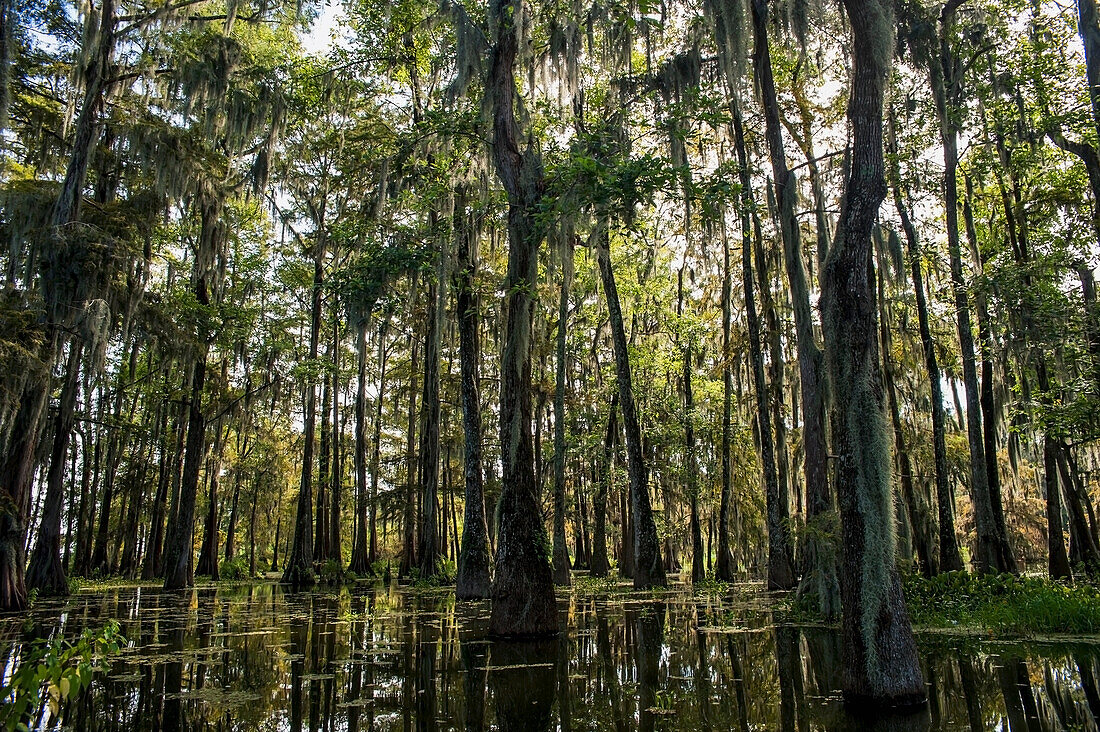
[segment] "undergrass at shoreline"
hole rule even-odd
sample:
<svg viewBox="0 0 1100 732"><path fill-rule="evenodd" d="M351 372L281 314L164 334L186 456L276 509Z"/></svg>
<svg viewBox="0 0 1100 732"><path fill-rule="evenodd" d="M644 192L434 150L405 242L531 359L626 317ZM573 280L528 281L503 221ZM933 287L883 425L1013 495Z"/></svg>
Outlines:
<svg viewBox="0 0 1100 732"><path fill-rule="evenodd" d="M983 630L1000 635L1023 636L1066 634L1085 635L1100 633L1100 589L1089 583L1064 584L1045 578L948 572L929 579L919 575L909 574L903 576L904 593L911 620L919 628L956 628L964 630Z"/></svg>

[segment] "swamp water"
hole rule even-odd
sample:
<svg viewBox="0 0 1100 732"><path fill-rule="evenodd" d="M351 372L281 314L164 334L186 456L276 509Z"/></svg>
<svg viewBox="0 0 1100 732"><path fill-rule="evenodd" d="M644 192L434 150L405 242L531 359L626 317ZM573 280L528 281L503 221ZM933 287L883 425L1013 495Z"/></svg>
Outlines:
<svg viewBox="0 0 1100 732"><path fill-rule="evenodd" d="M1008 643L929 633L917 635L931 704L922 715L890 719L854 718L840 704L840 641L835 629L775 625L760 585L737 586L726 596L677 590L659 595L627 592L625 585L604 593L561 592L558 599L564 631L556 640L505 643L486 639L489 603L455 604L452 591L363 584L350 590L292 594L273 584L199 588L181 595L134 587L76 594L63 604L40 601L29 617L0 617L0 669L10 670L12 655L32 623L40 635L60 631L68 637L116 618L128 643L58 722L43 709L36 721L40 727L85 730L500 730L831 730L858 729L1001 730L1098 729L1100 642Z"/></svg>

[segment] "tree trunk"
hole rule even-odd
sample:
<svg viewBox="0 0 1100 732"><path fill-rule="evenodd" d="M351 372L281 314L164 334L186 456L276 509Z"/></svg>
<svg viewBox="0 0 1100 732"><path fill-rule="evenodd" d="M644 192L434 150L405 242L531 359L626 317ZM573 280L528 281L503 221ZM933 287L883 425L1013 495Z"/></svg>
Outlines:
<svg viewBox="0 0 1100 732"><path fill-rule="evenodd" d="M319 566L329 559L329 523L328 492L331 474L330 465L332 428L330 422L331 411L330 406L332 393L330 384L331 374L327 373L323 377L322 395L320 408L321 414L317 487L315 513L313 558L315 566ZM331 363L332 350L330 345L327 349L325 361Z"/></svg>
<svg viewBox="0 0 1100 732"><path fill-rule="evenodd" d="M219 528L218 503L218 484L219 460L215 458L208 463L208 476L209 484L207 513L205 517L203 539L195 569L195 574L210 576L211 580L215 581L219 579L217 552Z"/></svg>
<svg viewBox="0 0 1100 732"><path fill-rule="evenodd" d="M918 570L927 578L936 574L936 565L933 553L933 526L927 508L917 491L914 482L913 468L899 408L894 362L892 358L886 357L883 361L883 370L888 408L894 436L895 451L902 495L909 524L912 529L912 543L915 550ZM883 272L881 266L878 270L881 346L882 354L892 353L892 338L889 325Z"/></svg>
<svg viewBox="0 0 1100 732"><path fill-rule="evenodd" d="M416 381L419 370L419 342L413 337L410 359L410 382L408 388L406 443L406 474L403 529L403 546L399 573L400 577L408 577L415 562L415 545L416 501L415 490L418 472L416 450L417 413L416 408L417 388ZM410 313L415 311L417 293L415 273L410 286Z"/></svg>
<svg viewBox="0 0 1100 732"><path fill-rule="evenodd" d="M955 10L962 0L951 0L943 9L940 20L940 53L937 67L933 61L933 90L939 114L945 166L944 179L946 226L966 398L966 423L970 454L970 482L977 532L976 566L981 572L999 572L1007 569L1002 560L994 519L986 464L974 341L968 298L963 274L958 222L957 151L958 123L954 121L958 84L956 62L947 41Z"/></svg>
<svg viewBox="0 0 1100 732"><path fill-rule="evenodd" d="M1059 482L1057 467L1057 445L1048 433L1043 435L1044 476L1044 483L1046 498L1048 561L1048 571L1051 578L1057 580L1071 580L1071 571L1065 545Z"/></svg>
<svg viewBox="0 0 1100 732"><path fill-rule="evenodd" d="M427 329L425 344L425 368L420 420L420 446L421 514L418 553L420 577L434 577L440 572L441 554L439 522L440 444L440 378L442 309L444 300L443 253L439 251L436 281L429 283L426 307Z"/></svg>
<svg viewBox="0 0 1100 732"><path fill-rule="evenodd" d="M981 389L980 398L986 473L1000 561L1004 571L1018 573L1018 566L1009 540L1003 507L997 443L997 413L994 392L994 380L993 361L995 349L987 295L979 290L975 295L975 299L981 362ZM963 204L964 225L971 251L974 265L980 272L984 265L979 253L976 228L974 224L971 203L973 196L971 180L967 176Z"/></svg>
<svg viewBox="0 0 1100 732"><path fill-rule="evenodd" d="M75 415L77 396L80 383L79 368L83 350L83 341L79 337L72 339L66 366L66 376L54 421L53 443L47 477L46 496L36 542L26 573L27 589L36 590L43 596L67 596L69 591L65 568L61 562L60 543L61 522L64 500L64 476Z"/></svg>
<svg viewBox="0 0 1100 732"><path fill-rule="evenodd" d="M226 561L233 560L237 552L236 539L236 532L239 519L238 510L242 479L242 470L239 462L248 454L248 435L246 431L245 437L239 445L237 453L238 465L234 467L233 490L226 537L224 557Z"/></svg>
<svg viewBox="0 0 1100 732"><path fill-rule="evenodd" d="M381 364L379 379L379 385L374 420L372 446L369 531L368 561L373 565L378 558L377 523L378 501L378 490L380 478L380 449L382 414L387 356L388 352L383 349L388 325L388 318L381 326L379 334L379 360Z"/></svg>
<svg viewBox="0 0 1100 732"><path fill-rule="evenodd" d="M348 570L358 575L373 575L372 565L376 539L374 519L377 513L373 505L376 497L367 482L367 442L366 403L367 322L365 318L357 322L356 331L357 360L358 364L355 409L355 446L356 506L357 526ZM386 363L382 332L380 328L379 341L379 373L377 403L380 407L384 399L384 386Z"/></svg>
<svg viewBox="0 0 1100 732"><path fill-rule="evenodd" d="M722 306L723 403L721 437L721 481L720 504L717 531L718 545L715 572L715 580L731 582L735 579L735 565L730 547L729 523L732 506L732 461L731 457L732 425L732 398L733 394L731 337L732 331L732 278L730 260L730 247L723 218L721 233L723 253ZM738 123L741 117L739 104L736 99L731 97L731 106L735 123L735 135L739 152L744 149L743 135L736 135L737 130L743 131L743 126ZM741 211L741 223L743 230L747 230L748 221L746 211ZM747 175L746 163L740 166L746 169L741 174L742 185ZM749 190L743 187L742 196ZM745 204L742 200L740 208L744 208Z"/></svg>
<svg viewBox="0 0 1100 732"><path fill-rule="evenodd" d="M479 301L475 284L478 264L476 235L467 219L465 196L460 196L456 204L454 229L457 239L457 261L454 275L456 295L456 314L459 330L459 350L464 446L464 518L461 544L457 561L456 600L489 598L491 590L490 562L483 486L479 364L480 360L479 325Z"/></svg>
<svg viewBox="0 0 1100 732"><path fill-rule="evenodd" d="M205 448L205 422L201 403L206 374L206 355L204 347L197 357L193 368L183 473L175 520L165 546L164 566L165 570L164 589L180 589L190 586L192 582L191 566L193 547L194 514L198 482ZM201 289L205 296L205 285ZM105 515L100 521L107 520ZM107 512L109 504L103 510Z"/></svg>
<svg viewBox="0 0 1100 732"><path fill-rule="evenodd" d="M45 409L47 390L46 385L29 383L37 378L48 379L48 373L29 376L12 424L12 430L0 469L0 611L20 611L25 609L27 601L25 579L24 542L29 511L31 488L35 466L35 448L39 426Z"/></svg>
<svg viewBox="0 0 1100 732"><path fill-rule="evenodd" d="M332 381L332 423L331 466L329 530L329 544L328 555L341 569L343 564L341 527L342 513L342 454L341 449L344 423L340 420L340 336L339 327L340 319L335 316L334 306L333 328Z"/></svg>
<svg viewBox="0 0 1100 732"><path fill-rule="evenodd" d="M169 473L169 451L162 445L161 463L157 489L151 511L150 524L141 576L143 580L150 580L161 575L161 565L164 539L165 521L168 493L171 480ZM185 411L181 406L181 411L176 420L175 432L177 433L176 452L183 452L183 424ZM166 432L168 406L165 404L162 428L162 433Z"/></svg>
<svg viewBox="0 0 1100 732"><path fill-rule="evenodd" d="M827 618L835 617L840 610L834 550L825 538L830 532L833 501L828 482L824 399L821 390L823 355L816 342L796 208L798 185L786 162L779 106L774 83L767 26L768 16L768 0L751 0L754 36L754 74L765 117L766 136L773 174L785 263L795 323L802 415L803 468L807 500L807 523L811 528L804 549L804 580L799 592L815 594L819 611ZM819 255L823 256L828 240L819 238ZM819 215L818 226L824 225Z"/></svg>
<svg viewBox="0 0 1100 732"><path fill-rule="evenodd" d="M633 520L634 588L641 589L666 586L667 582L660 556L660 547L654 522L647 483L648 477L643 455L640 427L635 409L627 342L615 280L610 258L608 223L602 222L603 230L597 238L596 253L608 308L614 349L619 396L626 438L627 463L630 486L630 512Z"/></svg>
<svg viewBox="0 0 1100 732"><path fill-rule="evenodd" d="M916 302L919 331L931 398L931 413L937 506L938 510L939 571L955 571L963 568L955 527L953 495L950 486L946 447L946 423L941 373L929 322L929 313L924 284L921 249L916 230L904 201L899 176L895 171L894 200L906 239L910 264L910 270ZM893 114L891 114L891 140L893 144Z"/></svg>
<svg viewBox="0 0 1100 732"><path fill-rule="evenodd" d="M690 529L692 544L692 583L705 581L704 552L699 511L699 488L697 472L697 461L694 430L694 402L692 386L692 349L690 345L684 349L683 372L683 383L685 410L685 473L690 515Z"/></svg>
<svg viewBox="0 0 1100 732"><path fill-rule="evenodd" d="M516 121L517 92L514 73L519 46L517 19L522 16L521 0L491 0L489 12L495 45L491 53L486 89L493 116L493 160L509 202L508 223L509 251L504 303L505 333L501 365L500 419L503 478L499 509L499 530L489 631L497 636L536 636L556 633L558 616L546 540L537 501L531 431L531 372L530 341L541 234L535 219L544 184L541 160L533 149L520 150L520 139L525 136Z"/></svg>
<svg viewBox="0 0 1100 732"><path fill-rule="evenodd" d="M786 590L793 587L796 581L793 566L787 509L778 481L766 383L764 373L763 344L753 289L752 244L749 213L752 209L748 163L744 142L744 132L740 114L736 113L734 117L735 136L742 187L741 215L742 237L742 269L744 296L748 326L750 359L755 389L757 423L766 500L768 539L768 589Z"/></svg>
<svg viewBox="0 0 1100 732"><path fill-rule="evenodd" d="M556 585L567 586L571 585L570 562L566 540L565 513L566 509L565 480L565 403L567 324L569 305L569 298L573 275L573 240L565 235L560 245L562 276L558 313L557 352L554 405L554 505L553 528L553 577Z"/></svg>
<svg viewBox="0 0 1100 732"><path fill-rule="evenodd" d="M606 526L608 499L614 472L615 447L619 431L617 419L618 399L618 391L612 394L599 467L593 504L594 523L592 556L590 566L590 574L595 577L606 577L610 568L607 550Z"/></svg>
<svg viewBox="0 0 1100 732"><path fill-rule="evenodd" d="M926 696L918 658L896 565L889 443L884 411L878 347L871 233L885 190L882 132L883 92L893 46L882 42L893 26L893 4L876 0L844 0L852 31L852 79L848 113L852 134L850 175L846 187L838 230L824 270L822 300L828 371L834 403L838 410L834 443L842 541L840 577L844 650L843 691L848 703L889 707L923 704Z"/></svg>
<svg viewBox="0 0 1100 732"><path fill-rule="evenodd" d="M312 479L317 403L316 384L310 379L305 386L304 441L302 465L293 539L281 581L295 588L314 584L313 530ZM325 250L323 230L314 245L314 271L312 287L309 356L311 362L315 362L318 355L322 313L324 273L323 267Z"/></svg>

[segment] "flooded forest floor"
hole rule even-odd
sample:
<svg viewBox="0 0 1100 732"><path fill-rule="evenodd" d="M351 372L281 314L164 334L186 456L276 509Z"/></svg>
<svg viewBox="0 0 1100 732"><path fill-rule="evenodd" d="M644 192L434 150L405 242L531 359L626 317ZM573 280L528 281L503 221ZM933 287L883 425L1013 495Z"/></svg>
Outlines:
<svg viewBox="0 0 1100 732"><path fill-rule="evenodd" d="M118 730L591 730L794 730L872 729L993 730L1099 729L1100 638L1084 636L1021 640L967 629L917 627L917 635L930 702L923 714L902 719L862 719L841 705L840 642L836 627L785 622L785 603L755 583L694 589L683 584L659 593L633 592L627 584L584 581L557 594L563 632L548 641L509 642L487 639L488 603L455 603L453 589L362 582L346 587L291 594L273 581L201 586L181 594L141 585L99 586L78 591L64 602L41 600L24 616L0 617L0 666L6 683L28 639L60 633L69 638L116 619L127 642L77 699L61 703L56 716L42 703L29 721L31 729Z"/></svg>

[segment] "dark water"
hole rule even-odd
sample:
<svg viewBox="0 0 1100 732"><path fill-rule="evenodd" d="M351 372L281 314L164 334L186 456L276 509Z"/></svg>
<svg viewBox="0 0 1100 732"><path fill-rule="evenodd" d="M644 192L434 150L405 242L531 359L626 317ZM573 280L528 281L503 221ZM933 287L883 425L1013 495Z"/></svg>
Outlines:
<svg viewBox="0 0 1100 732"><path fill-rule="evenodd" d="M674 592L660 596L624 592L558 595L565 632L550 642L504 643L485 639L488 603L456 605L451 592L364 585L352 590L290 595L274 584L200 589L181 595L131 587L78 595L63 605L39 603L31 618L0 618L0 669L9 668L14 650L33 621L39 633L58 630L72 636L109 618L118 618L129 647L57 721L43 711L35 722L41 727L87 730L447 730L452 729L551 730L793 730L872 729L995 730L1097 729L1100 642L1012 644L927 634L919 636L931 703L923 715L891 719L855 718L841 708L839 692L839 640L834 630L774 625L766 598L757 586L739 587L726 596Z"/></svg>

